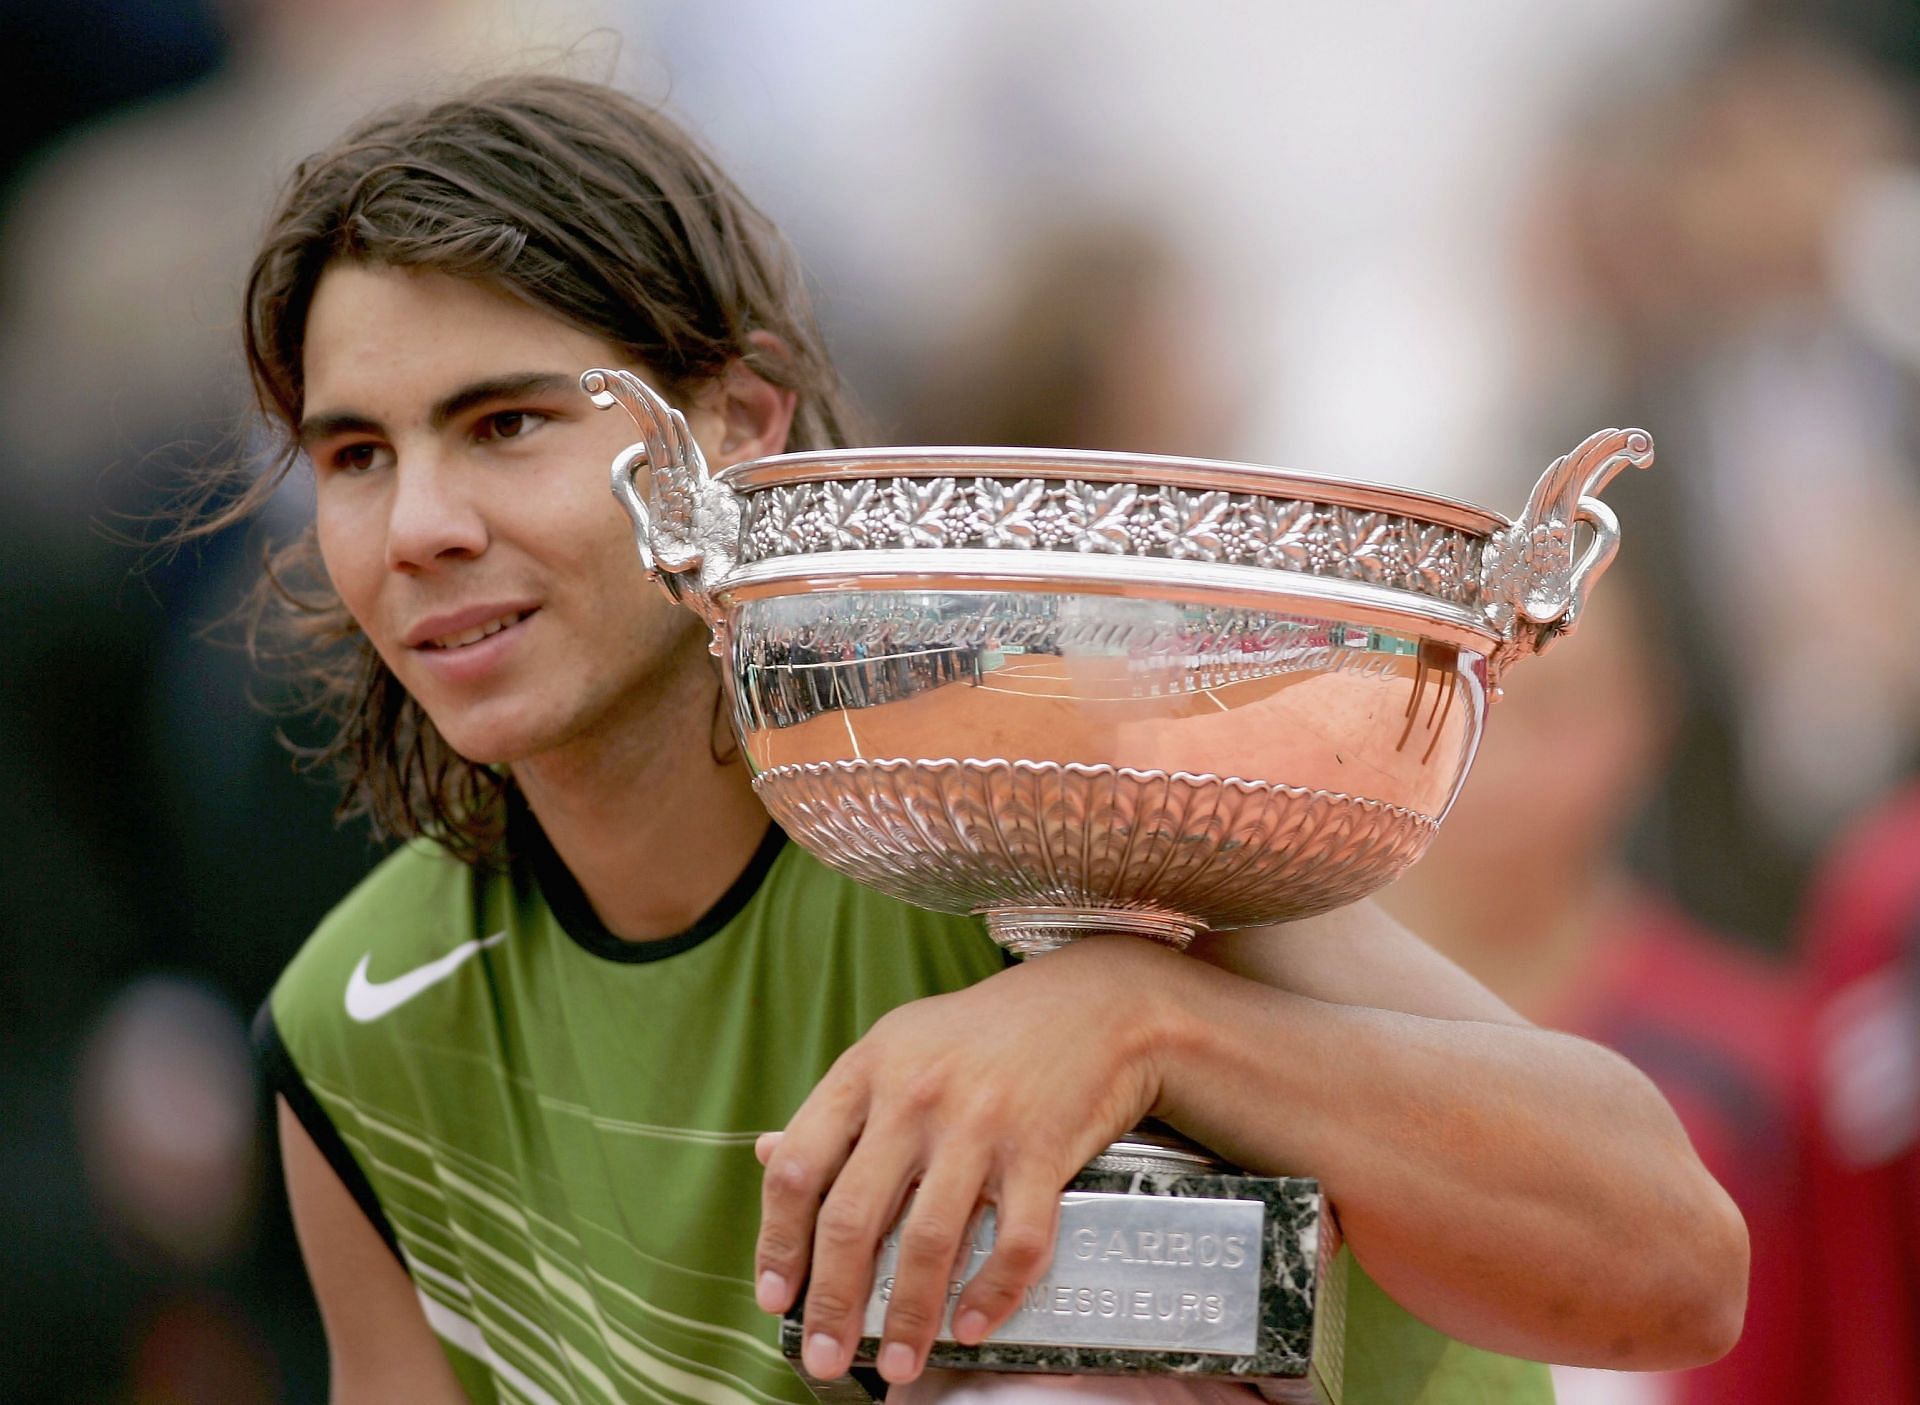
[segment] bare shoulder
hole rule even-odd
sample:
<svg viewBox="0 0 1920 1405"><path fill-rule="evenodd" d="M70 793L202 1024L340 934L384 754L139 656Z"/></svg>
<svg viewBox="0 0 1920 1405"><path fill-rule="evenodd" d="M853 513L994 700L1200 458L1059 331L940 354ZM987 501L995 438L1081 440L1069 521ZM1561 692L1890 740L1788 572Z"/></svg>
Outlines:
<svg viewBox="0 0 1920 1405"><path fill-rule="evenodd" d="M424 1405L463 1405L467 1398L426 1320L409 1277L283 1098L278 1100L277 1116L288 1191L298 1238L325 1327L329 1348L334 1405L404 1399Z"/></svg>
<svg viewBox="0 0 1920 1405"><path fill-rule="evenodd" d="M1271 986L1335 1004L1360 1005L1435 1018L1525 1024L1525 1020L1472 977L1373 902L1366 900L1307 919L1273 926L1199 935L1189 951L1218 967Z"/></svg>

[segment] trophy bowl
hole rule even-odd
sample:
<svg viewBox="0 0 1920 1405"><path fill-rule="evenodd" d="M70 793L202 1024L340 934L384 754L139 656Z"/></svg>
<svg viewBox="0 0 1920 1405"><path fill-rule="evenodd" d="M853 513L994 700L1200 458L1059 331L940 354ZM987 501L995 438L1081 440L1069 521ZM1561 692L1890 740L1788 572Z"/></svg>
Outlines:
<svg viewBox="0 0 1920 1405"><path fill-rule="evenodd" d="M858 881L928 909L979 914L1002 945L1029 954L1091 931L1126 931L1182 947L1194 932L1284 922L1347 904L1386 885L1424 852L1465 779L1504 669L1567 632L1618 545L1618 522L1596 495L1622 467L1652 462L1651 439L1641 430L1603 430L1546 470L1519 519L1429 493L1211 460L1057 450L890 448L785 454L708 472L683 419L631 372L592 370L581 381L599 406L625 405L644 437L615 460L612 477L650 574L709 623L738 736L765 808L799 844Z"/></svg>

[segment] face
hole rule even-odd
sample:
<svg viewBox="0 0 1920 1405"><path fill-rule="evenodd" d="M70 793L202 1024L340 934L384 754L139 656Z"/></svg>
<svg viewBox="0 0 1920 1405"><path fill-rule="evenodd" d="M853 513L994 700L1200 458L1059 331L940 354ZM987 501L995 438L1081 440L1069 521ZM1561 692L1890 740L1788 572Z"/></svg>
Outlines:
<svg viewBox="0 0 1920 1405"><path fill-rule="evenodd" d="M643 575L626 517L607 489L609 464L638 434L624 412L596 410L577 384L582 369L621 363L613 347L488 285L428 272L338 263L323 274L312 302L303 353L306 411L299 436L313 466L319 546L334 587L382 658L456 752L479 763L520 762L641 724L671 671L698 666L704 634L693 615L668 601ZM723 414L688 406L688 420L703 448L715 454L726 436Z"/></svg>

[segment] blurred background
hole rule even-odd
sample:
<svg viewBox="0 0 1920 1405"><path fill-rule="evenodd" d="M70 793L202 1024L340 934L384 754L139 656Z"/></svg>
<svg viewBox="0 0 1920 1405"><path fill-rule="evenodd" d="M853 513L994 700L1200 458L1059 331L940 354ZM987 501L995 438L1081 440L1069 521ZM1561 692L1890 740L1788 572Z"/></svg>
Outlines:
<svg viewBox="0 0 1920 1405"><path fill-rule="evenodd" d="M1431 854L1386 901L1527 1015L1611 1043L1659 1081L1751 1221L1756 1264L1747 1338L1726 1363L1683 1378L1563 1372L1566 1404L1920 1400L1920 767L1920 125L1920 9L1908 0L1455 0L1451 3L1078 0L6 0L0 54L15 113L0 129L0 783L14 813L0 904L0 1400L40 1402L319 1402L325 1353L285 1218L245 1032L250 1014L314 922L378 856L280 745L285 698L222 627L269 536L299 526L306 489L293 482L262 523L172 554L150 550L188 467L252 452L235 323L239 284L273 194L294 163L376 104L526 64L617 82L673 108L789 232L816 281L830 338L882 441L1024 443L1231 457L1429 488L1515 512L1546 462L1603 424L1650 428L1661 464L1609 489L1627 544L1576 644L1516 673L1466 795Z"/></svg>

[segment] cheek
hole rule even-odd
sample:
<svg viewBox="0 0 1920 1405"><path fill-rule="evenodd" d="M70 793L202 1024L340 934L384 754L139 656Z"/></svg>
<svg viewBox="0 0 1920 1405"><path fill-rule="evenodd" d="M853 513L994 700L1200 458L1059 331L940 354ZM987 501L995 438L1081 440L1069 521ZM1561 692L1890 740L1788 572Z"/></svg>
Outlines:
<svg viewBox="0 0 1920 1405"><path fill-rule="evenodd" d="M582 542L581 560L591 560L590 576L594 584L594 609L603 629L623 641L623 645L650 668L670 642L693 628L705 635L705 626L691 609L668 598L659 582L647 578L625 516L621 514L615 527L604 537L596 536L590 547Z"/></svg>
<svg viewBox="0 0 1920 1405"><path fill-rule="evenodd" d="M576 480L568 482L549 500L539 532L545 548L577 561L607 593L643 590L659 594L659 587L645 578L632 524L626 512L601 481L588 486Z"/></svg>
<svg viewBox="0 0 1920 1405"><path fill-rule="evenodd" d="M377 535L354 521L351 515L332 509L323 502L316 506L314 530L322 563L334 591L364 628L368 608L382 573L382 547Z"/></svg>
<svg viewBox="0 0 1920 1405"><path fill-rule="evenodd" d="M680 618L695 619L690 611L668 599L658 582L647 578L629 534L622 532L617 540L603 549L596 550L596 580L599 584L597 608L620 634L635 643L644 644L679 622Z"/></svg>

